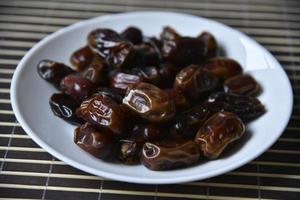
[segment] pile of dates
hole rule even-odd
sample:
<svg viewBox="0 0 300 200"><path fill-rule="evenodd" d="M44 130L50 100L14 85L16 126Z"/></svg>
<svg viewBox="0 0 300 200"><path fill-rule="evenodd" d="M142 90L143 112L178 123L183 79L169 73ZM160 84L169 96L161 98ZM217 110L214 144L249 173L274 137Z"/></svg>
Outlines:
<svg viewBox="0 0 300 200"><path fill-rule="evenodd" d="M50 97L50 107L54 114L68 122L78 125L74 132L74 143L95 157L108 161L114 158L125 164L131 165L140 163L152 170L166 170L194 165L205 159L215 159L219 157L227 146L241 138L245 133L245 125L263 114L265 109L261 102L256 98L261 89L259 85L254 78L244 73L239 63L232 59L218 56L218 48L217 41L211 33L203 32L196 37L183 36L170 27L164 27L159 37L145 37L141 30L135 27L130 27L120 33L110 29L99 28L90 32L87 38L87 45L75 51L70 58L71 66L51 60L41 60L37 67L39 75L54 86L60 91Z"/></svg>

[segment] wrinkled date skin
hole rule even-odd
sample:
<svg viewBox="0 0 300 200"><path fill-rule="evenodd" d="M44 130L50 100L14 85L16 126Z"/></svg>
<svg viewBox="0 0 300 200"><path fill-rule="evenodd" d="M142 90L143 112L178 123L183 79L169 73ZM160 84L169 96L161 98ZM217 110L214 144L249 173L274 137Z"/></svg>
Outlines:
<svg viewBox="0 0 300 200"><path fill-rule="evenodd" d="M116 72L115 74L110 77L109 84L111 88L118 89L120 92L125 93L128 87L133 84L139 83L143 81L143 78L140 76L136 74L124 72Z"/></svg>
<svg viewBox="0 0 300 200"><path fill-rule="evenodd" d="M121 67L125 66L132 58L134 53L134 49L132 43L125 39L120 36L119 34L112 30L108 29L94 29L88 36L88 43L90 48L94 51L110 65L118 68Z"/></svg>
<svg viewBox="0 0 300 200"><path fill-rule="evenodd" d="M125 115L123 111L119 105L110 98L108 96L102 95L97 95L87 100L82 102L80 106L77 110L77 115L86 121L90 123L100 127L101 128L105 128L111 131L116 135L120 135L124 134L125 128Z"/></svg>
<svg viewBox="0 0 300 200"><path fill-rule="evenodd" d="M184 167L193 165L198 161L200 157L199 148L195 142L191 141L188 141L181 144L175 146L171 146L165 147L165 146L153 143L145 143L142 150L141 157L141 161L143 165L152 170L166 170Z"/></svg>
<svg viewBox="0 0 300 200"><path fill-rule="evenodd" d="M60 86L62 91L67 94L73 97L79 103L86 99L94 93L96 89L95 84L91 81L87 79L78 76L72 75L68 75L70 76L67 76L61 81Z"/></svg>
<svg viewBox="0 0 300 200"><path fill-rule="evenodd" d="M137 115L151 122L164 122L172 119L175 114L175 106L173 102L169 97L167 93L155 86L151 84L145 83L142 82L131 86L127 91L125 98L123 100L123 104L130 110Z"/></svg>
<svg viewBox="0 0 300 200"><path fill-rule="evenodd" d="M88 46L86 46L77 50L71 55L70 60L71 64L75 67L76 71L82 71L86 69L90 64L93 61L95 54Z"/></svg>
<svg viewBox="0 0 300 200"><path fill-rule="evenodd" d="M242 73L242 68L239 63L232 59L223 57L215 57L217 58L213 58L207 61L203 64L200 66L214 73L215 75L224 80Z"/></svg>
<svg viewBox="0 0 300 200"><path fill-rule="evenodd" d="M106 129L105 131L98 128L88 123L86 123L75 129L74 134L74 140L75 144L76 144L85 151L98 158L100 158L104 159L111 155L113 150L114 144L114 140L111 133L109 133Z"/></svg>
<svg viewBox="0 0 300 200"><path fill-rule="evenodd" d="M245 131L245 126L241 120L235 114L227 112L218 112L212 116L207 120L203 126L197 133L195 140L204 156L210 159L216 159L223 151L227 145L238 139L242 137Z"/></svg>
<svg viewBox="0 0 300 200"><path fill-rule="evenodd" d="M100 84L105 82L105 71L107 66L106 65L102 59L97 56L95 56L93 60L90 64L82 73L82 77L92 81L96 86L100 85Z"/></svg>
<svg viewBox="0 0 300 200"><path fill-rule="evenodd" d="M74 70L67 66L62 63L57 62L49 60L44 60L40 61L37 67L38 71L38 73L42 79L43 79L52 84L56 87L59 88L61 80L66 76L75 72Z"/></svg>
<svg viewBox="0 0 300 200"><path fill-rule="evenodd" d="M97 93L101 95L104 95L109 97L113 100L119 104L121 104L124 97L124 95L123 95L116 90L111 88L103 87L98 87L96 93Z"/></svg>
<svg viewBox="0 0 300 200"><path fill-rule="evenodd" d="M82 124L83 120L82 120L76 116L76 110L79 105L71 96L61 93L55 93L57 94L53 94L50 99L49 102L51 109L55 116L57 116L63 119L68 122L72 123L73 124Z"/></svg>
<svg viewBox="0 0 300 200"><path fill-rule="evenodd" d="M183 113L176 117L175 128L177 133L185 138L194 138L198 130L202 127L205 122L213 113L209 108L202 105L198 106L196 106Z"/></svg>
<svg viewBox="0 0 300 200"><path fill-rule="evenodd" d="M239 95L254 96L259 93L260 89L260 87L258 83L256 82L254 78L249 75L243 74L245 75L238 75L226 80L224 83L224 91L230 93L238 94Z"/></svg>
<svg viewBox="0 0 300 200"><path fill-rule="evenodd" d="M203 41L200 40L196 38L186 37L181 37L181 38L173 40L164 41L163 46L161 51L163 59L166 61L170 62L176 66L177 67L181 68L186 66L190 64L197 64L203 62L205 58L205 49Z"/></svg>
<svg viewBox="0 0 300 200"><path fill-rule="evenodd" d="M202 40L204 43L205 49L205 53L206 57L211 58L211 57L215 57L217 53L217 42L213 35L211 33L207 32L202 32L198 37L198 39Z"/></svg>
<svg viewBox="0 0 300 200"><path fill-rule="evenodd" d="M135 45L138 45L142 43L143 39L143 34L141 30L136 27L128 27L128 28L124 30L121 34L121 36L131 42Z"/></svg>
<svg viewBox="0 0 300 200"><path fill-rule="evenodd" d="M231 94L229 93L220 92L210 95L210 96L205 104L211 109L215 111L215 112L224 111L235 113L238 117L240 117L244 122L248 122L257 118L263 114L265 113L265 109L261 102L256 98L254 97L239 95Z"/></svg>
<svg viewBox="0 0 300 200"><path fill-rule="evenodd" d="M174 87L179 90L190 99L193 100L197 100L206 95L217 88L219 81L217 77L214 74L207 70L203 69L196 65L190 65L187 67L182 69L176 76L174 84Z"/></svg>

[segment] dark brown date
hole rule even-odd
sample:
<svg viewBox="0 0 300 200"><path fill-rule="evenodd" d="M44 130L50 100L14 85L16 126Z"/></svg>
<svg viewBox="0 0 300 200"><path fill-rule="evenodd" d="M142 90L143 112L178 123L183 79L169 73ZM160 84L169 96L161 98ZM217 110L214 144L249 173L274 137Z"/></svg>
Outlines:
<svg viewBox="0 0 300 200"><path fill-rule="evenodd" d="M169 89L165 89L165 90L169 96L171 100L172 99L174 101L176 109L177 112L182 111L188 108L189 106L190 108L190 103L186 97L180 92L182 91L179 91L173 88Z"/></svg>
<svg viewBox="0 0 300 200"><path fill-rule="evenodd" d="M203 41L200 40L196 38L186 37L181 37L181 38L174 40L164 41L164 43L162 49L162 56L164 60L170 62L176 66L177 67L182 68L190 64L197 64L203 62L205 58L205 49Z"/></svg>
<svg viewBox="0 0 300 200"><path fill-rule="evenodd" d="M202 127L205 122L213 113L209 108L202 105L200 105L189 109L189 110L181 114L176 117L175 128L177 133L185 138L194 138L198 130Z"/></svg>
<svg viewBox="0 0 300 200"><path fill-rule="evenodd" d="M201 33L198 37L198 39L202 40L204 43L205 49L205 53L206 57L211 58L211 57L215 57L217 53L217 42L215 38L211 33L205 31Z"/></svg>
<svg viewBox="0 0 300 200"><path fill-rule="evenodd" d="M70 60L71 64L74 66L76 71L82 71L86 69L90 64L93 61L95 54L88 46L86 46L77 50L71 55Z"/></svg>
<svg viewBox="0 0 300 200"><path fill-rule="evenodd" d="M141 161L143 165L152 170L166 170L184 167L193 165L199 160L200 156L199 149L196 143L192 141L188 141L181 144L174 146L165 147L165 146L153 143L145 143L142 150L141 157Z"/></svg>
<svg viewBox="0 0 300 200"><path fill-rule="evenodd" d="M107 132L107 130L102 130L88 123L86 123L75 129L74 134L74 140L75 144L76 144L85 151L98 158L100 158L104 159L111 155L113 150L114 142L113 138L111 133Z"/></svg>
<svg viewBox="0 0 300 200"><path fill-rule="evenodd" d="M127 90L127 94L123 100L123 104L130 110L137 115L149 121L154 122L164 122L170 120L175 114L175 107L173 101L169 97L167 93L155 86L151 84L142 82L137 84L133 85Z"/></svg>
<svg viewBox="0 0 300 200"><path fill-rule="evenodd" d="M160 60L160 52L159 50L154 43L150 41L151 42L143 42L143 43L139 45L134 47L135 56L130 64L131 66L136 67L155 66L159 66Z"/></svg>
<svg viewBox="0 0 300 200"><path fill-rule="evenodd" d="M98 87L96 93L97 93L101 95L104 95L109 97L113 100L119 104L121 104L124 97L121 93L116 90L112 88L102 87Z"/></svg>
<svg viewBox="0 0 300 200"><path fill-rule="evenodd" d="M137 76L142 77L143 82L146 82L151 83L155 85L159 85L161 81L161 76L158 68L156 67L147 66L140 68L135 68L131 69L131 72L134 74L139 75Z"/></svg>
<svg viewBox="0 0 300 200"><path fill-rule="evenodd" d="M116 67L122 67L126 65L132 58L134 53L134 49L132 43L125 39L120 36L119 34L112 30L108 29L96 29L89 33L88 38L88 43L90 48L94 51L110 65Z"/></svg>
<svg viewBox="0 0 300 200"><path fill-rule="evenodd" d="M154 124L137 124L139 125L135 125L131 133L130 137L126 139L122 139L119 141L118 158L120 161L126 164L135 164L139 163L140 154L142 147L145 142L154 141L159 139L163 136L165 131L162 129L164 128Z"/></svg>
<svg viewBox="0 0 300 200"><path fill-rule="evenodd" d="M124 134L125 126L125 115L123 111L119 105L110 98L108 96L102 95L97 95L87 100L82 102L80 106L77 110L77 115L86 121L90 123L100 127L101 128L105 128L115 133L115 135L120 135Z"/></svg>
<svg viewBox="0 0 300 200"><path fill-rule="evenodd" d="M40 61L37 67L38 73L42 79L43 79L52 84L56 87L59 88L61 80L66 76L75 72L74 70L62 63L57 62L50 60L44 60Z"/></svg>
<svg viewBox="0 0 300 200"><path fill-rule="evenodd" d="M260 87L258 83L256 82L254 78L249 75L245 74L243 75L238 75L228 79L224 82L224 91L230 93L232 93L240 95L253 96L259 93L260 89Z"/></svg>
<svg viewBox="0 0 300 200"><path fill-rule="evenodd" d="M200 150L207 158L212 159L216 159L223 151L227 145L238 139L242 137L245 131L245 126L241 120L235 114L227 112L218 112L209 118L198 132L195 138L195 142L199 145Z"/></svg>
<svg viewBox="0 0 300 200"><path fill-rule="evenodd" d="M224 80L242 73L242 68L239 63L232 59L223 57L215 57L217 58L213 58L207 61L203 64L200 66L214 73L215 75Z"/></svg>
<svg viewBox="0 0 300 200"><path fill-rule="evenodd" d="M178 71L173 64L167 62L162 64L161 65L159 69L159 73L161 78L161 82L160 86L163 88L169 88L173 87L173 85L175 78L176 74Z"/></svg>
<svg viewBox="0 0 300 200"><path fill-rule="evenodd" d="M125 29L121 34L121 36L131 42L135 45L140 45L138 44L142 43L143 39L143 35L141 30L136 27L129 27Z"/></svg>
<svg viewBox="0 0 300 200"><path fill-rule="evenodd" d="M168 26L164 27L160 35L161 42L162 41L167 41L179 39L181 37L179 33L178 33L172 28Z"/></svg>
<svg viewBox="0 0 300 200"><path fill-rule="evenodd" d="M142 82L143 80L144 79L140 76L136 74L124 72L116 72L115 74L110 77L109 84L111 88L118 89L120 92L125 93L128 87L133 84Z"/></svg>
<svg viewBox="0 0 300 200"><path fill-rule="evenodd" d="M73 124L82 124L83 120L82 120L76 116L76 109L79 105L71 96L61 93L56 93L52 95L49 101L49 102L51 109L55 116L57 116L63 119L68 122L72 123Z"/></svg>
<svg viewBox="0 0 300 200"><path fill-rule="evenodd" d="M174 87L179 90L190 99L193 100L197 100L206 95L217 88L219 82L217 77L214 74L207 70L200 68L196 65L189 65L189 66L182 69L176 76L174 84Z"/></svg>
<svg viewBox="0 0 300 200"><path fill-rule="evenodd" d="M93 60L90 64L82 73L82 77L92 81L96 86L100 85L100 84L105 82L105 71L107 66L106 65L102 59L97 56L95 56Z"/></svg>
<svg viewBox="0 0 300 200"><path fill-rule="evenodd" d="M131 138L133 138L136 140L143 142L148 142L155 141L165 136L166 131L164 126L160 126L156 124L149 123L147 124L136 124L131 132Z"/></svg>
<svg viewBox="0 0 300 200"><path fill-rule="evenodd" d="M60 84L61 90L65 93L73 97L79 103L86 99L95 92L96 88L94 84L94 83L89 80L78 76L73 75L69 75L62 79L62 80Z"/></svg>
<svg viewBox="0 0 300 200"><path fill-rule="evenodd" d="M239 95L231 94L229 93L220 92L210 95L210 96L205 104L211 109L215 112L225 111L234 113L239 117L245 122L247 122L255 119L265 113L265 109L261 102L256 98L254 97Z"/></svg>
<svg viewBox="0 0 300 200"><path fill-rule="evenodd" d="M119 144L117 156L118 160L125 164L130 165L138 164L140 160L140 153L144 143L139 141L136 141L132 139L121 139L119 142Z"/></svg>

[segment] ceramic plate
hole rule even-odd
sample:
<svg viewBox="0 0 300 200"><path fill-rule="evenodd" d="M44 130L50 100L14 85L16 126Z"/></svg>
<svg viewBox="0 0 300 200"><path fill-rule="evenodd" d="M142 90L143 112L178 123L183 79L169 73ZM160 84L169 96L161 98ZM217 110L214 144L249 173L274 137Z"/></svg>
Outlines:
<svg viewBox="0 0 300 200"><path fill-rule="evenodd" d="M19 64L13 77L11 88L11 99L14 112L18 120L24 129L32 138L37 143L43 148L57 158L77 168L92 174L111 179L129 182L151 184L160 184L184 182L203 179L222 174L237 168L254 159L268 149L278 138L284 130L290 117L292 109L292 89L287 76L281 66L271 54L259 44L240 32L215 21L190 15L164 12L133 12L120 14L103 16L80 22L60 30L46 37L32 48L24 57ZM165 171L151 171L141 165L133 166L126 166L121 164L104 162L91 156L76 146L73 142L73 131L75 127L56 117L52 113L49 106L49 98L56 90L49 84L40 78L37 72L37 63L43 59L51 59L69 64L69 56L73 51L86 44L87 34L92 30L100 27L113 29L120 32L130 25L138 26L148 36L158 36L163 26L167 25L173 27L182 35L195 36L205 30L210 31L217 38L218 42L228 57L235 59L242 65L245 72L251 74L261 84L263 91L258 97L266 107L267 111L263 116L249 124L246 136L230 150L225 153L221 158L213 161L205 162L195 166L177 170Z"/></svg>

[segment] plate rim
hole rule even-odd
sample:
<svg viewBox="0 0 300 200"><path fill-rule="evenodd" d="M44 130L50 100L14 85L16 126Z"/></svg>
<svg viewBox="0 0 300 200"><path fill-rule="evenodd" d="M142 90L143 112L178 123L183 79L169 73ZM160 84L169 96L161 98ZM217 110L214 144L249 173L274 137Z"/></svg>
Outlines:
<svg viewBox="0 0 300 200"><path fill-rule="evenodd" d="M127 12L115 14L111 14L100 16L85 20L83 20L62 28L48 35L32 47L25 55L18 64L14 73L11 84L10 91L11 105L17 120L28 135L41 147L53 156L76 168L95 175L115 180L127 182L147 184L166 184L188 182L190 181L201 180L229 172L253 160L263 153L275 143L281 135L287 126L291 116L293 107L293 90L289 78L281 65L272 54L261 45L245 34L231 27L217 21L211 19L189 14L175 12L157 11L136 11L134 12ZM19 106L16 100L18 96L17 92L18 88L17 87L20 73L24 68L24 64L29 57L37 50L53 38L65 32L77 27L83 26L87 23L99 22L112 19L111 18L125 17L129 15L157 15L160 14L166 14L181 17L190 17L208 21L217 24L226 28L249 39L261 48L263 52L272 58L280 66L279 69L288 83L288 92L291 98L289 98L289 111L284 120L284 124L278 132L277 137L274 137L272 141L262 148L239 162L238 164L233 164L205 174L195 174L194 176L174 177L157 179L145 178L143 179L125 175L121 175L115 174L90 167L77 162L55 150L46 143L33 131L31 129L21 114Z"/></svg>

